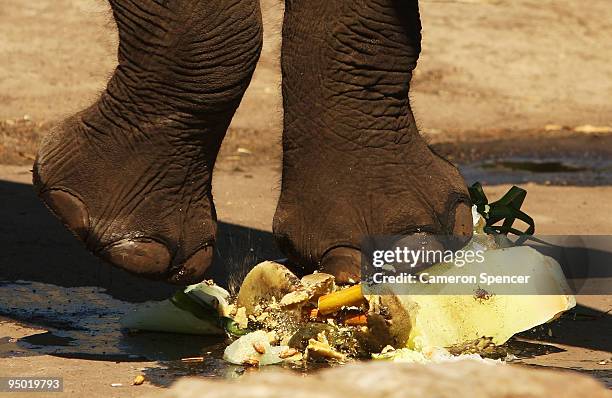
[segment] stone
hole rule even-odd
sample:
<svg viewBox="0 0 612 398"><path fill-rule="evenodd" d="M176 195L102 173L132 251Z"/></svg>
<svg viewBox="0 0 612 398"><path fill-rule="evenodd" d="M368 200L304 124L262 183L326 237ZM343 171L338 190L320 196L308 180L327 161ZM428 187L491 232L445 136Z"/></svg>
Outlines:
<svg viewBox="0 0 612 398"><path fill-rule="evenodd" d="M323 370L306 376L285 370L273 370L248 374L237 381L215 380L192 378L182 378L165 391L149 397L156 398L287 398L337 398L341 397L362 398L514 398L570 398L578 397L601 398L612 398L612 393L593 379L587 376L567 371L545 370L509 365L484 364L476 361L466 360L451 363L422 365L379 362L361 363Z"/></svg>

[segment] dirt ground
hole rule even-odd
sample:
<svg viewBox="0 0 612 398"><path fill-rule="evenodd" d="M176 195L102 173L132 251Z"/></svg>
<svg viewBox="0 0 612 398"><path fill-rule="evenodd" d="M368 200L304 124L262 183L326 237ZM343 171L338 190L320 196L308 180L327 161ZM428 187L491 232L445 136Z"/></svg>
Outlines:
<svg viewBox="0 0 612 398"><path fill-rule="evenodd" d="M492 129L533 130L551 123L566 126L593 125L612 126L612 40L612 11L607 0L590 0L587 8L582 0L557 1L553 0L421 0L423 27L423 52L414 78L411 96L418 123L423 131L435 137L452 139L460 132L471 134ZM35 153L37 139L55 122L93 102L103 88L116 63L116 31L105 0L4 0L0 6L0 141L0 161L26 164ZM278 158L281 121L279 55L283 3L279 0L262 0L265 29L265 42L262 56L251 85L233 122L223 153L229 157L237 146L251 145L266 163Z"/></svg>
<svg viewBox="0 0 612 398"><path fill-rule="evenodd" d="M510 0L421 0L425 47L413 83L412 100L420 127L433 143L461 143L477 162L481 152L469 150L472 144L497 141L510 136L502 150L516 142L515 153L538 149L533 156L544 156L567 135L572 148L586 157L612 146L609 133L587 134L570 132L573 127L587 125L612 126L612 8L607 0L564 0ZM60 287L102 286L113 298L133 302L166 296L173 288L160 283L142 281L101 264L86 253L41 206L31 191L29 170L39 138L59 120L94 101L115 66L116 31L106 5L102 0L3 0L0 5L0 196L0 243L0 291L4 281L34 281ZM265 25L265 48L253 80L224 143L215 177L215 194L224 242L220 257L228 260L215 266L215 275L222 275L224 265L239 267L260 258L279 256L270 239L271 221L278 193L281 120L279 70L279 35L283 3L278 0L262 0ZM136 396L165 384L148 382L138 387L129 386L134 376L159 363L135 359L130 361L60 355L33 350L11 357L12 344L27 336L43 333L51 327L33 319L18 319L0 305L0 366L0 376L62 375L69 395L99 397ZM529 192L525 210L536 220L540 234L612 234L612 187L603 183L557 184L545 180L522 184ZM612 385L611 296L583 296L578 299L582 309L591 313L590 318L557 330L544 342L561 349L525 361L529 364L585 371ZM486 190L494 199L509 188L493 180ZM461 158L461 151L450 149L450 158ZM568 126L561 132L547 124Z"/></svg>
<svg viewBox="0 0 612 398"><path fill-rule="evenodd" d="M7 207L0 211L6 226L0 228L0 237L9 250L0 255L2 266L3 279L10 281L34 281L47 284L47 292L54 292L70 286L102 286L113 297L128 301L141 301L145 299L167 297L173 289L162 284L140 280L106 266L88 254L46 211L31 194L29 183L30 175L27 166L5 166L0 173L0 194L7 199ZM13 295L19 302L9 302L9 307L28 308L38 305L26 302L15 290L2 295L0 283L0 376L55 375L64 377L66 392L73 396L109 397L140 396L145 390L163 387L179 376L209 371L195 368L190 374L183 369L173 370L172 362L124 358L115 358L110 355L86 355L91 352L100 354L95 348L54 346L55 342L43 342L41 347L21 346L18 339L65 327L53 324L53 312L66 304L61 298L42 300L51 314L48 319L21 317L3 307L3 297ZM247 172L219 171L215 190L222 234L247 242L238 244L226 241L220 249L224 258L234 256L233 261L238 264L257 262L250 255L253 248L264 251L259 258L277 258L278 254L271 248L270 227L277 192L274 186L280 175L272 166L253 166ZM527 344L533 344L533 350L547 352L524 360L523 364L571 369L589 374L612 387L612 315L612 296L578 296L578 320L553 325L551 336L527 338ZM529 195L524 210L538 221L538 230L544 234L562 234L569 230L579 234L612 234L612 218L592 218L591 209L598 208L602 214L612 214L612 202L599 199L612 196L612 187L569 187L526 184ZM500 197L510 186L499 185L486 188L490 198ZM131 382L137 374L146 374L147 380L144 386L130 386ZM198 356L200 351L195 348L183 356ZM24 326L21 321L28 322L30 326ZM74 351L63 352L67 347ZM123 386L112 387L116 382Z"/></svg>

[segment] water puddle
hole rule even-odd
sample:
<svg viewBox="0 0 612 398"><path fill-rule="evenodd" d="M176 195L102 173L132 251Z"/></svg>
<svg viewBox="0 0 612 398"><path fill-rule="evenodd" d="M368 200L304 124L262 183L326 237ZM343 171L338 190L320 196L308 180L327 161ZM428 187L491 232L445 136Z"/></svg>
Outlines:
<svg viewBox="0 0 612 398"><path fill-rule="evenodd" d="M489 162L483 164L482 168L493 170L525 171L535 173L554 173L579 172L592 171L588 167L584 167L567 163L560 161L532 161L526 160L522 161L518 160L509 160L505 161Z"/></svg>
<svg viewBox="0 0 612 398"><path fill-rule="evenodd" d="M0 356L5 358L50 355L59 357L118 362L155 362L155 365L143 368L143 372L152 383L164 386L169 384L177 377L189 375L222 378L236 378L253 369L230 364L222 360L223 351L228 343L224 336L203 336L148 332L134 333L121 329L119 322L122 316L133 309L137 304L117 300L105 293L104 289L96 287L78 287L66 288L44 283L20 281L13 283L0 283L0 321L20 322L25 325L44 328L40 332L18 339L0 338ZM312 371L326 365L316 365L306 368L287 364L286 368L301 372ZM203 357L202 362L184 362L184 358Z"/></svg>
<svg viewBox="0 0 612 398"><path fill-rule="evenodd" d="M0 316L9 317L13 320L44 327L46 331L19 339L11 349L23 355L51 354L67 357L120 361L151 360L171 360L200 355L203 350L223 342L223 337L192 336L150 333L131 334L121 330L119 321L123 315L134 308L135 304L117 300L106 294L103 289L95 287L80 287L66 288L43 283L18 281L20 282L0 285ZM0 356L13 355L2 350Z"/></svg>
<svg viewBox="0 0 612 398"><path fill-rule="evenodd" d="M530 182L554 185L580 185L585 186L608 185L612 184L612 160L606 159L566 158L550 158L546 159L521 157L482 160L471 163L459 163L459 167L468 182L479 181L484 184L517 184Z"/></svg>
<svg viewBox="0 0 612 398"><path fill-rule="evenodd" d="M458 165L469 183L479 181L484 184L519 184L529 182L556 185L571 185L592 186L612 184L612 135L600 136L590 136L569 134L554 136L514 133L491 140L459 141L434 144L432 148L438 153Z"/></svg>

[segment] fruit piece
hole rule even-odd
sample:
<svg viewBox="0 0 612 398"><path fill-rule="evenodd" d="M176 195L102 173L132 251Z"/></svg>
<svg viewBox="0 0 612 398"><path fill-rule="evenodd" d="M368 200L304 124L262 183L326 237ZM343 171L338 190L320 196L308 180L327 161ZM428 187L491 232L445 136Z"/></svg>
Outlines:
<svg viewBox="0 0 612 398"><path fill-rule="evenodd" d="M236 313L233 319L241 329L246 329L248 326L248 319L246 313L246 311L244 307L239 307L236 311Z"/></svg>
<svg viewBox="0 0 612 398"><path fill-rule="evenodd" d="M208 281L186 287L184 291L177 292L171 299L158 302L147 302L140 305L132 312L125 315L121 320L121 326L128 329L193 334L223 334L221 318L229 316L229 292L222 288Z"/></svg>
<svg viewBox="0 0 612 398"><path fill-rule="evenodd" d="M305 350L308 344L309 340L323 334L327 337L334 339L337 332L336 328L326 323L311 322L303 325L289 340L288 345L291 347L301 351Z"/></svg>
<svg viewBox="0 0 612 398"><path fill-rule="evenodd" d="M132 385L142 385L144 383L145 379L146 378L142 375L137 375L134 379L132 383Z"/></svg>
<svg viewBox="0 0 612 398"><path fill-rule="evenodd" d="M300 352L293 348L289 348L284 351L281 352L279 356L282 359L287 359L299 354L299 353Z"/></svg>
<svg viewBox="0 0 612 398"><path fill-rule="evenodd" d="M157 302L147 302L140 305L132 312L125 315L120 322L122 327L128 329L177 333L208 335L219 335L224 334L224 330L220 325L218 316L211 316L210 319L196 317L194 314L178 307L168 300Z"/></svg>
<svg viewBox="0 0 612 398"><path fill-rule="evenodd" d="M523 285L511 285L515 294L496 294L494 286L481 286L477 284L472 285L475 295L449 295L444 293L448 286L436 284L423 284L418 289L429 294L409 295L383 295L376 297L387 310L391 317L390 331L396 341L398 347L405 347L419 351L434 347L449 347L461 344L484 336L491 337L493 344L501 345L515 334L554 319L563 312L575 306L575 299L569 292L569 288L559 265L554 259L544 256L531 247L523 246L485 251L483 263L473 262L461 267L445 264L438 264L426 270L431 275L480 275L480 273L494 274L498 271L511 269L514 275L529 275L533 284L545 295L522 295ZM486 295L477 295L478 290L486 289Z"/></svg>
<svg viewBox="0 0 612 398"><path fill-rule="evenodd" d="M226 348L224 352L223 359L231 363L239 365L261 366L274 364L282 362L281 354L285 353L290 348L286 346L271 346L266 332L259 330L245 335L235 341Z"/></svg>
<svg viewBox="0 0 612 398"><path fill-rule="evenodd" d="M353 314L344 318L343 322L345 325L354 326L362 326L367 325L367 318L365 314Z"/></svg>
<svg viewBox="0 0 612 398"><path fill-rule="evenodd" d="M314 338L309 339L307 348L306 349L306 356L309 360L314 359L314 360L321 359L331 359L340 361L344 361L347 359L345 355L333 349L330 345L324 333L320 333L315 340Z"/></svg>
<svg viewBox="0 0 612 398"><path fill-rule="evenodd" d="M308 274L301 279L301 285L296 290L289 293L282 297L279 303L281 307L288 308L297 308L314 301L320 297L331 292L335 288L334 278L332 275L321 273Z"/></svg>
<svg viewBox="0 0 612 398"><path fill-rule="evenodd" d="M284 295L281 299L279 303L281 307L291 307L303 305L307 303L310 299L312 295L309 295L307 291L303 290L297 290Z"/></svg>
<svg viewBox="0 0 612 398"><path fill-rule="evenodd" d="M259 342L255 342L254 344L253 342L253 347L257 353L262 354L262 355L266 353L266 347L262 344ZM267 338L267 333L266 336Z"/></svg>
<svg viewBox="0 0 612 398"><path fill-rule="evenodd" d="M220 316L228 317L230 312L230 304L229 306L230 295L228 291L219 286L207 281L189 286L183 291L190 297L203 304L211 307L217 310Z"/></svg>
<svg viewBox="0 0 612 398"><path fill-rule="evenodd" d="M237 299L237 305L245 307L247 315L252 315L257 304L269 302L273 297L278 301L286 294L296 290L301 284L298 278L285 267L283 265L270 261L265 261L255 266L246 276L241 286Z"/></svg>
<svg viewBox="0 0 612 398"><path fill-rule="evenodd" d="M317 272L312 274L306 275L301 278L301 282L304 287L304 289L308 291L311 297L315 299L323 295L328 294L332 292L335 286L335 279L333 275L328 274L320 272Z"/></svg>

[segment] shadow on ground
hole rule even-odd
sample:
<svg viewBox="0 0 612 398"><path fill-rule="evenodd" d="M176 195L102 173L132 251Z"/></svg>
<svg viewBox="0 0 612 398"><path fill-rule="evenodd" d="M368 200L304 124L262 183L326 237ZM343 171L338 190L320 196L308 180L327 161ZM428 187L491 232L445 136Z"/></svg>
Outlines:
<svg viewBox="0 0 612 398"><path fill-rule="evenodd" d="M48 212L35 195L30 185L0 181L0 309L0 322L4 319L44 328L41 333L14 340L0 336L0 357L31 356L48 354L61 357L111 361L141 361L146 360L173 361L207 352L221 353L217 347L224 347L224 337L192 336L153 333L131 334L120 330L119 319L139 302L164 299L177 290L177 286L138 278L104 263L92 255ZM280 258L269 232L221 222L219 226L219 235L216 260L208 276L227 286L239 281L251 266L264 259Z"/></svg>
<svg viewBox="0 0 612 398"><path fill-rule="evenodd" d="M21 280L45 283L64 287L93 286L103 287L113 298L133 302L167 298L177 287L162 282L148 281L107 265L92 255L48 212L35 195L30 185L0 181L0 274L0 281L16 281ZM248 268L262 259L272 259L280 257L270 233L237 225L220 222L216 261L211 268L209 276L222 284L230 282L227 275L232 274L239 278Z"/></svg>

